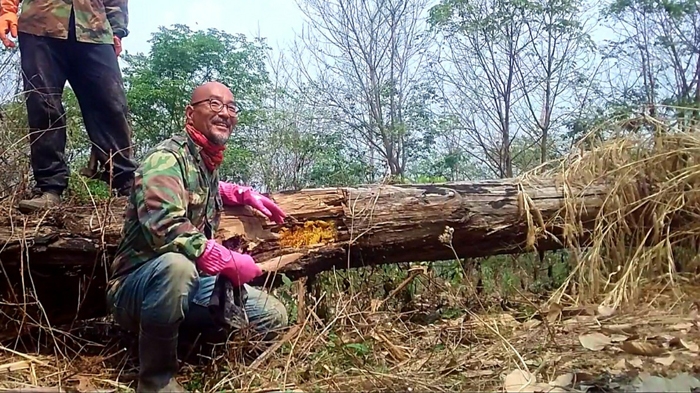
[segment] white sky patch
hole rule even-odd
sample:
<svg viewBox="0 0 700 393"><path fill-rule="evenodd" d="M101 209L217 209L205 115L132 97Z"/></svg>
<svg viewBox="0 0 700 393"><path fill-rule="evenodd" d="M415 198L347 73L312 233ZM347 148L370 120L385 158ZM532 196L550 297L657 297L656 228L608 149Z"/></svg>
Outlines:
<svg viewBox="0 0 700 393"><path fill-rule="evenodd" d="M148 1L130 2L129 7L130 21L129 26L130 34L123 42L124 49L131 52L148 52L149 46L148 41L159 26L170 26L176 23L188 25L193 30L199 29L216 28L233 34L242 33L250 37L260 35L268 39L268 43L274 48L285 45L293 40L295 31L300 31L303 23L303 14L298 9L295 0L200 0L196 2L180 0L150 0Z"/></svg>

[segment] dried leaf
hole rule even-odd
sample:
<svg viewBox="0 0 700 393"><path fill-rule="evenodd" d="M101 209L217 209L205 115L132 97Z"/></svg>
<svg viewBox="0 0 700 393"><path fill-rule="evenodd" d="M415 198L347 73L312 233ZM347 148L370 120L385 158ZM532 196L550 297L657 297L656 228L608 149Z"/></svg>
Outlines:
<svg viewBox="0 0 700 393"><path fill-rule="evenodd" d="M598 306L597 311L598 315L601 317L606 318L610 317L615 314L616 310L615 308L609 307L602 304Z"/></svg>
<svg viewBox="0 0 700 393"><path fill-rule="evenodd" d="M530 386L532 392L535 393L562 393L567 391L559 387L554 387L544 383L538 383Z"/></svg>
<svg viewBox="0 0 700 393"><path fill-rule="evenodd" d="M615 370L619 371L623 371L627 369L627 361L623 358L613 365L612 369Z"/></svg>
<svg viewBox="0 0 700 393"><path fill-rule="evenodd" d="M532 391L531 389L536 383L536 377L527 371L516 369L509 373L505 378L504 385L505 391L509 393L516 392Z"/></svg>
<svg viewBox="0 0 700 393"><path fill-rule="evenodd" d="M601 330L609 334L617 334L634 335L635 333L633 326L630 324L617 324L613 325L605 326Z"/></svg>
<svg viewBox="0 0 700 393"><path fill-rule="evenodd" d="M504 326L517 326L521 324L515 319L513 315L507 313L503 313L494 318L493 321L494 322Z"/></svg>
<svg viewBox="0 0 700 393"><path fill-rule="evenodd" d="M620 334L613 334L610 336L611 342L623 342L629 339L629 336L624 335Z"/></svg>
<svg viewBox="0 0 700 393"><path fill-rule="evenodd" d="M596 320L594 316L584 315L578 315L564 321L564 324L569 325L574 325L578 324L581 325L596 324Z"/></svg>
<svg viewBox="0 0 700 393"><path fill-rule="evenodd" d="M642 360L638 358L635 358L628 360L627 363L636 368L643 368L644 364Z"/></svg>
<svg viewBox="0 0 700 393"><path fill-rule="evenodd" d="M694 353L700 352L700 347L696 343L680 339L680 345L692 352L696 352Z"/></svg>
<svg viewBox="0 0 700 393"><path fill-rule="evenodd" d="M568 390L565 389L560 387L549 387L549 389L547 390L543 390L543 393L568 393Z"/></svg>
<svg viewBox="0 0 700 393"><path fill-rule="evenodd" d="M546 318L549 323L552 324L556 322L562 313L562 309L563 309L560 305L555 303L548 310Z"/></svg>
<svg viewBox="0 0 700 393"><path fill-rule="evenodd" d="M527 330L532 329L540 325L541 325L542 321L536 319L532 319L527 321L522 324L522 328Z"/></svg>
<svg viewBox="0 0 700 393"><path fill-rule="evenodd" d="M579 340L582 346L590 350L595 351L599 351L605 348L606 346L611 344L611 338L601 333L596 332L579 336Z"/></svg>
<svg viewBox="0 0 700 393"><path fill-rule="evenodd" d="M661 335L663 336L655 337L651 337L647 338L647 341L653 341L668 342L672 341L675 337L676 336L670 335Z"/></svg>
<svg viewBox="0 0 700 393"><path fill-rule="evenodd" d="M658 357L654 359L655 362L661 364L665 366L670 366L675 360L674 356L672 355L671 355L667 357Z"/></svg>
<svg viewBox="0 0 700 393"><path fill-rule="evenodd" d="M570 387L574 379L574 374L572 373L567 373L559 376L552 381L549 382L549 385L553 386L564 387Z"/></svg>
<svg viewBox="0 0 700 393"><path fill-rule="evenodd" d="M699 349L698 345L693 342L684 340L680 338L676 337L669 341L668 346L672 348L683 348L688 350L691 352L700 352L700 347Z"/></svg>
<svg viewBox="0 0 700 393"><path fill-rule="evenodd" d="M639 392L689 392L700 387L700 380L685 373L677 375L672 379L656 376L652 376L647 373L640 373L632 383L631 390Z"/></svg>
<svg viewBox="0 0 700 393"><path fill-rule="evenodd" d="M665 349L654 344L649 342L631 341L624 341L620 346L621 349L626 352L634 355L643 356L658 356L666 352Z"/></svg>
<svg viewBox="0 0 700 393"><path fill-rule="evenodd" d="M75 388L76 391L80 393L94 392L98 389L93 385L89 377L80 375L78 375L73 378L79 382Z"/></svg>

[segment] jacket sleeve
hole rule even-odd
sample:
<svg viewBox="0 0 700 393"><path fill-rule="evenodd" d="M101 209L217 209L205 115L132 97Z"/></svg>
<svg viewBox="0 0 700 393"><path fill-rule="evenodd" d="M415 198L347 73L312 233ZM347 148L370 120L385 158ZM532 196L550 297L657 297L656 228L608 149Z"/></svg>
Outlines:
<svg viewBox="0 0 700 393"><path fill-rule="evenodd" d="M136 202L138 219L147 235L152 247L167 251L180 253L195 261L204 251L207 237L192 224L187 217L188 194L185 188L183 179L185 175L184 170L174 154L168 151L156 150L146 157L135 175L134 200Z"/></svg>
<svg viewBox="0 0 700 393"><path fill-rule="evenodd" d="M121 39L129 35L128 24L129 20L128 13L128 0L104 0L103 2L107 19L110 24L114 34Z"/></svg>

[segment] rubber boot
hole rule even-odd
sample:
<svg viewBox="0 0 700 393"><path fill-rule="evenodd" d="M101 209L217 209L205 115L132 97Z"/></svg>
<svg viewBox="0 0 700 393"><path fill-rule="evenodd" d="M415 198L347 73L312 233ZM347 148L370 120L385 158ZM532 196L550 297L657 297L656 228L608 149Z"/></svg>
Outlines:
<svg viewBox="0 0 700 393"><path fill-rule="evenodd" d="M20 211L24 213L29 213L58 206L61 200L59 194L52 192L43 192L42 194L31 199L25 200L21 200L18 205Z"/></svg>
<svg viewBox="0 0 700 393"><path fill-rule="evenodd" d="M144 325L142 323L139 336L139 379L136 392L187 392L175 379L178 369L177 347L178 343L178 326Z"/></svg>

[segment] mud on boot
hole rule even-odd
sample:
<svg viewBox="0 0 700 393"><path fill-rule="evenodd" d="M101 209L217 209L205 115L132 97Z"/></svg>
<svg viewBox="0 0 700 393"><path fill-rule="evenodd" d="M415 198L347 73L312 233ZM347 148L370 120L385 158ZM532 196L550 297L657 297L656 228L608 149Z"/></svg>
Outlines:
<svg viewBox="0 0 700 393"><path fill-rule="evenodd" d="M44 192L30 199L21 200L18 205L19 210L23 213L29 213L56 207L60 204L61 200L59 194L52 192Z"/></svg>

